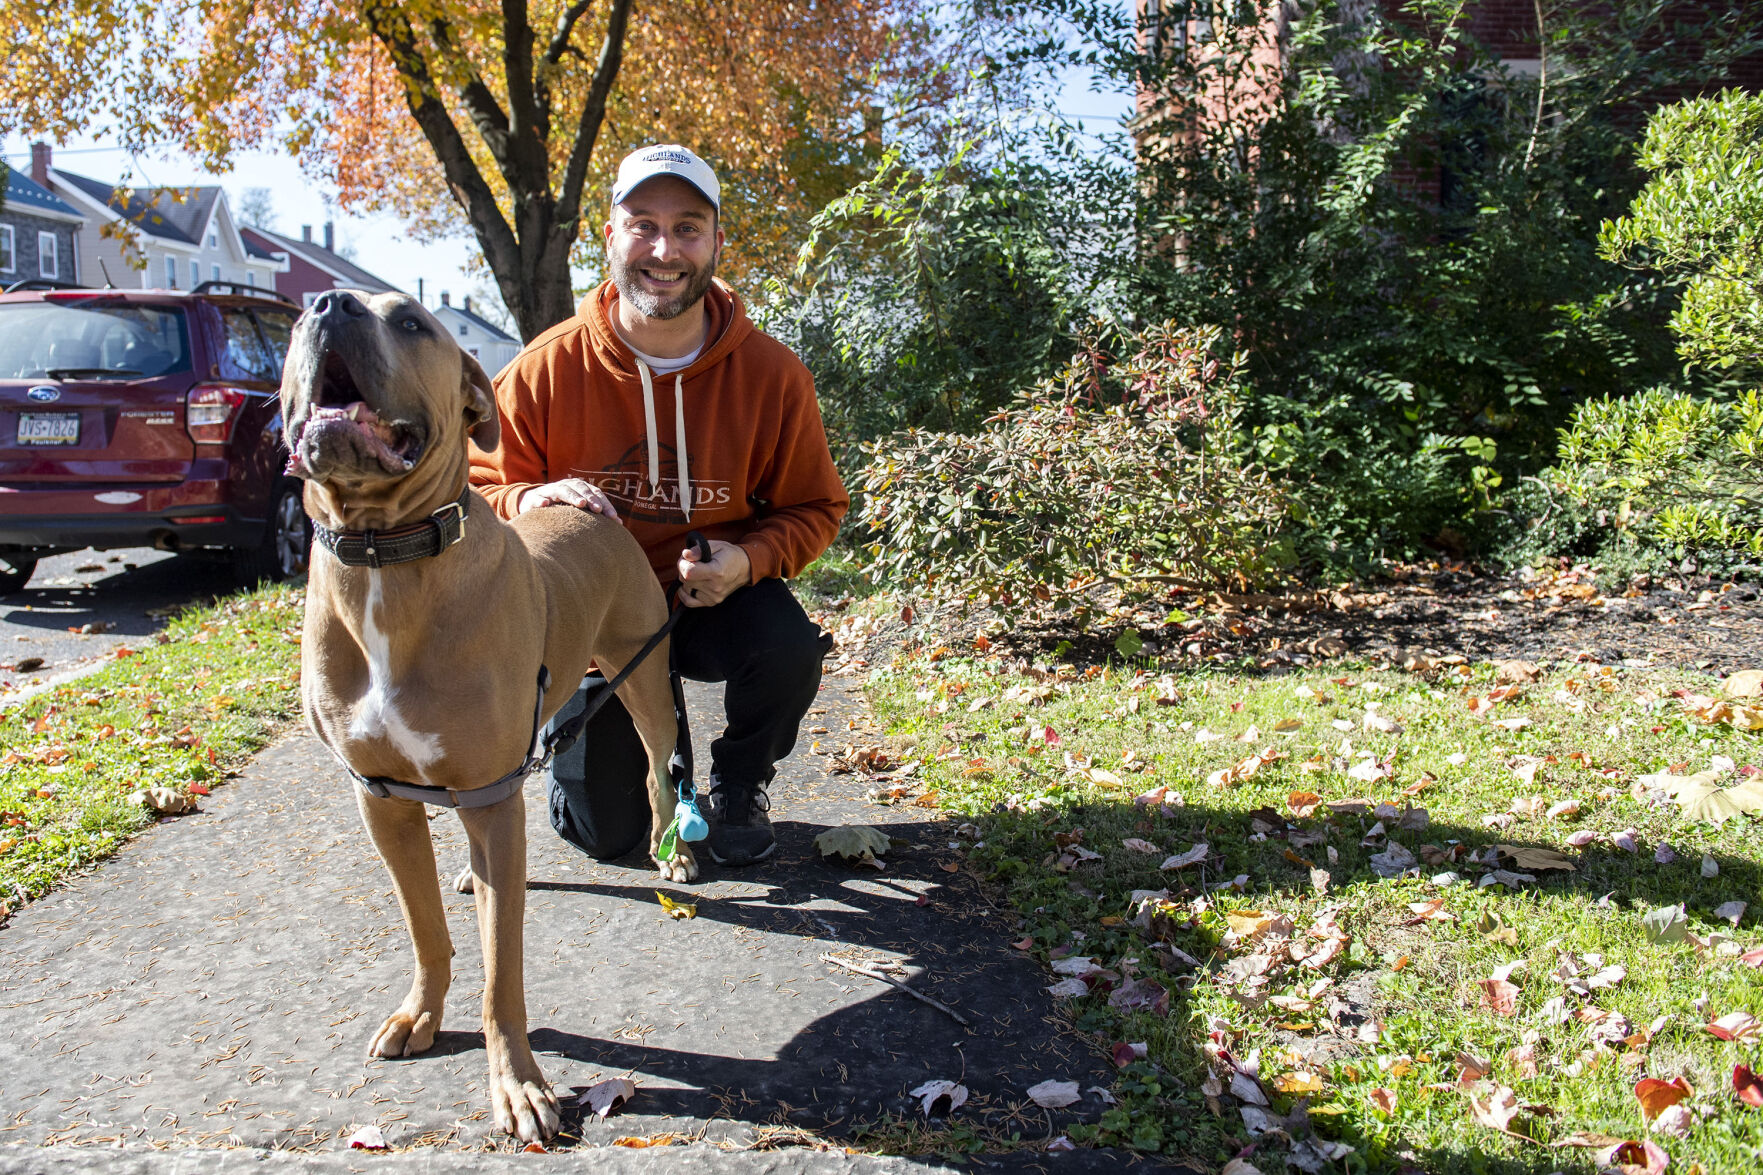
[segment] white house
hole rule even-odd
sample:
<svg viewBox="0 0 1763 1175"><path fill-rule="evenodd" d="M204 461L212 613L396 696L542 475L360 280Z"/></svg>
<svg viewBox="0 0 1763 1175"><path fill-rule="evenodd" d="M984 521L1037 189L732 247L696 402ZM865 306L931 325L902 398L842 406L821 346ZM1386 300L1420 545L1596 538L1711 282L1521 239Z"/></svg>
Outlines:
<svg viewBox="0 0 1763 1175"><path fill-rule="evenodd" d="M247 244L241 237L222 188L215 186L143 189L125 192L114 185L53 167L49 147L39 144L33 146L33 179L85 217L79 240L80 279L85 285L189 290L209 280L274 290L276 274L287 272L287 260Z"/></svg>
<svg viewBox="0 0 1763 1175"><path fill-rule="evenodd" d="M440 305L431 312L453 335L463 350L477 358L487 373L494 376L520 352L522 343L471 310L471 297L465 296L462 307L452 307L448 292L441 292Z"/></svg>

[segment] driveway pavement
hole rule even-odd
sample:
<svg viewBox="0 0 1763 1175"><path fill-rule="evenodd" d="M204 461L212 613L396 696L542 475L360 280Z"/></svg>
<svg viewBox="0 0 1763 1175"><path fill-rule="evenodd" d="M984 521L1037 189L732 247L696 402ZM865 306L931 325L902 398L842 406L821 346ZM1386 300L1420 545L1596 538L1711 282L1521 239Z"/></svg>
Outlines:
<svg viewBox="0 0 1763 1175"><path fill-rule="evenodd" d="M350 787L321 745L301 731L274 745L191 815L152 829L105 863L16 915L0 934L0 1173L94 1171L191 1175L220 1170L453 1172L578 1166L589 1150L597 1171L912 1172L944 1169L945 1161L847 1156L878 1122L925 1123L910 1089L935 1078L962 1082L971 1092L956 1121L991 1139L1016 1139L1014 1150L970 1160L970 1169L1077 1171L1154 1170L1117 1152L1046 1153L1046 1141L1104 1111L1110 1066L1053 1008L1041 968L1012 949L1010 917L992 908L950 844L950 827L918 807L874 805L861 778L827 774L827 759L800 749L773 787L780 851L756 869L708 871L706 880L671 895L697 904L696 918L673 921L659 906L652 869L636 858L604 866L578 854L549 830L538 778L527 785L530 850L526 972L532 1041L548 1077L565 1099L606 1078L629 1076L638 1094L604 1121L573 1109L551 1156L516 1153L489 1120L478 1008L483 974L469 896L448 894L456 973L438 1046L421 1058L367 1060L366 1041L408 983L409 947L387 880L358 823ZM822 861L811 844L816 833L836 823L884 824L897 843L881 871ZM838 747L865 722L856 686L831 677L809 722L830 728L820 741ZM898 962L907 982L963 1015L972 1025L822 958ZM1024 1092L1045 1078L1076 1081L1087 1092L1067 1111L1043 1111ZM432 821L444 877L467 859L458 821L443 813ZM377 1124L394 1151L382 1154L346 1149L353 1131ZM699 746L708 745L710 686L691 690ZM674 1143L635 1150L617 1139Z"/></svg>

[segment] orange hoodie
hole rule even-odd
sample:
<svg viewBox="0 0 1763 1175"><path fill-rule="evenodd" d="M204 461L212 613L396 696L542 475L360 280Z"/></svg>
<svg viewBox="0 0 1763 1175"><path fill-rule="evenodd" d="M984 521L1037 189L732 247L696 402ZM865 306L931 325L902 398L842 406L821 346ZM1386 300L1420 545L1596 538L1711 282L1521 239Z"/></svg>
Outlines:
<svg viewBox="0 0 1763 1175"><path fill-rule="evenodd" d="M619 295L608 281L583 298L576 315L536 338L495 380L502 441L492 455L471 449L471 482L503 518L511 518L525 489L574 476L596 484L608 495L664 585L677 580L676 565L688 531L741 545L752 563L752 579L795 576L830 544L850 503L829 451L810 373L791 351L753 326L738 296L718 279L706 293L707 343L697 359L680 372L654 376L615 332L609 315Z"/></svg>

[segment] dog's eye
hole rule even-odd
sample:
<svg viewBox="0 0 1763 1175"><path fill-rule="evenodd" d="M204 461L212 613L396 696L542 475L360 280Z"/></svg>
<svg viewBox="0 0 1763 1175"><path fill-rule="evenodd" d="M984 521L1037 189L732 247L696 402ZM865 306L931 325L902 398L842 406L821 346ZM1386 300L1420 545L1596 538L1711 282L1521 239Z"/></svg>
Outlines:
<svg viewBox="0 0 1763 1175"><path fill-rule="evenodd" d="M403 330L409 333L422 333L425 329L424 324L418 319L413 316L400 320L398 326Z"/></svg>

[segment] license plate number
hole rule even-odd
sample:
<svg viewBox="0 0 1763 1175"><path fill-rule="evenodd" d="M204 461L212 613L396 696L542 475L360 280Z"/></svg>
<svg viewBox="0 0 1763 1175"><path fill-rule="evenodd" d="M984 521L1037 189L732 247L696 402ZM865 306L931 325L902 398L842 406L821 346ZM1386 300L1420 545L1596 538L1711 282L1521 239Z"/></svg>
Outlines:
<svg viewBox="0 0 1763 1175"><path fill-rule="evenodd" d="M18 418L17 445L73 445L78 443L80 418L78 413L21 413Z"/></svg>

